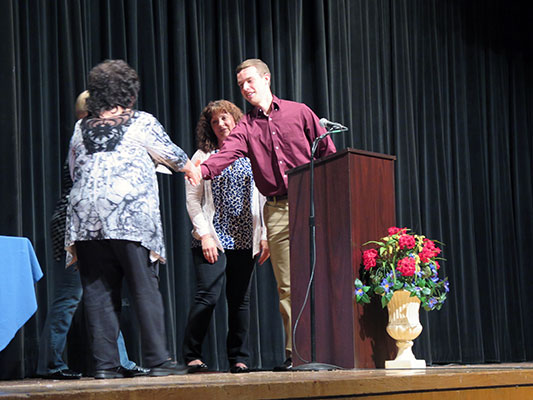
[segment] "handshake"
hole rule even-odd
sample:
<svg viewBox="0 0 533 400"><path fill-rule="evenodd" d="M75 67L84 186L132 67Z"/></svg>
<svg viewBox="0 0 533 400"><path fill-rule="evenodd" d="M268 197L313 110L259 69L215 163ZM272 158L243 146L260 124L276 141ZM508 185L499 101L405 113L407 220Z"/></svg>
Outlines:
<svg viewBox="0 0 533 400"><path fill-rule="evenodd" d="M185 174L185 178L191 185L195 186L199 185L202 179L202 175L200 165L200 160L196 160L194 164L189 159L184 167L180 171Z"/></svg>

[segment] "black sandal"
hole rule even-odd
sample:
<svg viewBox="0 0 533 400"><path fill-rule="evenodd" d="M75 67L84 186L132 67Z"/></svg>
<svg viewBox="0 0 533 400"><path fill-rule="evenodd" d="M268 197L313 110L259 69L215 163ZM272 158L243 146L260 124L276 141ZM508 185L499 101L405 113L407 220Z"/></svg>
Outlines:
<svg viewBox="0 0 533 400"><path fill-rule="evenodd" d="M204 363L203 362L200 364L188 365L188 373L192 373L205 372L208 370L208 366Z"/></svg>
<svg viewBox="0 0 533 400"><path fill-rule="evenodd" d="M243 367L234 365L230 368L230 372L233 373L246 373L250 372L250 369L247 367Z"/></svg>

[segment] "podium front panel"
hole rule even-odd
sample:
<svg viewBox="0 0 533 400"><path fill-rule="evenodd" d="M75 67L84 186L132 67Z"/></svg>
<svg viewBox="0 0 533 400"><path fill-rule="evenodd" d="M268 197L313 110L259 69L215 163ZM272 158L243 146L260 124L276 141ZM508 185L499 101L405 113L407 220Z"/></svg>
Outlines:
<svg viewBox="0 0 533 400"><path fill-rule="evenodd" d="M308 290L310 274L309 210L310 200L309 164L289 171L289 194L292 324L298 323L293 343L293 363L298 365L312 361L331 364L346 368L383 368L385 359L390 359L395 351L394 343L385 330L387 319L386 311L378 304L362 306L355 303L354 280L358 277L361 263L361 246L364 242L384 236L388 227L395 225L394 171L394 157L350 149L346 149L315 163L314 174L314 197L316 221L316 262L314 279L315 341L316 360L311 360L310 304L308 299L302 313L302 306Z"/></svg>

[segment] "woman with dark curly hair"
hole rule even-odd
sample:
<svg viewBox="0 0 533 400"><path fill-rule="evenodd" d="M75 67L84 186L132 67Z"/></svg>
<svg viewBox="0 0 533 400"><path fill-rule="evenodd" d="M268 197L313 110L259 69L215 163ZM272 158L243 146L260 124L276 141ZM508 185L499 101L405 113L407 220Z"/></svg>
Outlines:
<svg viewBox="0 0 533 400"><path fill-rule="evenodd" d="M228 310L227 352L231 373L250 372L248 367L249 351L248 346L250 283L255 263L255 256L260 253L258 262L262 264L270 255L266 238L266 230L262 221L262 210L266 199L258 192L254 182L249 158L240 158L228 167L217 177L198 186L186 185L187 209L193 225L192 251L196 274L196 292L185 333L183 353L190 372L200 372L209 369L202 360L201 347L211 319L214 308L221 294L225 279ZM216 153L243 115L241 110L231 102L224 100L218 100L209 103L202 111L196 130L199 150L192 157L193 162L203 162L212 154Z"/></svg>
<svg viewBox="0 0 533 400"><path fill-rule="evenodd" d="M176 171L184 171L191 184L199 184L201 176L191 173L192 164L185 153L172 142L157 119L147 113L133 109L140 85L137 73L123 60L107 60L93 68L89 74L87 107L90 114L76 123L69 150L69 164L73 185L70 192L67 214L65 245L71 256L69 262L78 261L84 296L84 302L96 371L95 379L116 378L146 375L148 370L137 370L132 372L121 367L117 347L121 302L121 285L124 277L128 285L140 325L144 362L150 369L149 374L155 376L186 373L186 369L170 361L166 340L163 303L158 284L159 262L165 263L165 251L159 204L156 164L162 164Z"/></svg>

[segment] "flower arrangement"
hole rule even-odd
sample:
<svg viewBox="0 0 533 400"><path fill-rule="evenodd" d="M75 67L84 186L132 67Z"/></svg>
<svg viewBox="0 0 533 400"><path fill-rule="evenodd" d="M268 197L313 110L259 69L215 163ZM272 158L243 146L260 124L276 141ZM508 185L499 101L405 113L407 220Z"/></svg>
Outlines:
<svg viewBox="0 0 533 400"><path fill-rule="evenodd" d="M357 303L370 303L370 296L375 295L381 296L382 307L386 306L392 298L394 291L403 290L411 292L411 296L416 296L420 299L422 307L426 310L439 310L444 302L449 291L449 283L447 278L439 278L439 272L440 266L437 260L445 260L439 256L441 249L435 245L435 241L429 239L424 236L410 233L408 228L390 227L388 231L388 236L382 238L378 241L370 241L362 245L377 244L377 249L372 248L363 252L363 269L361 279L355 279L355 294Z"/></svg>

